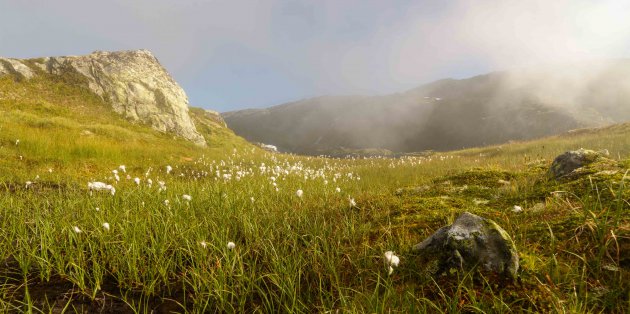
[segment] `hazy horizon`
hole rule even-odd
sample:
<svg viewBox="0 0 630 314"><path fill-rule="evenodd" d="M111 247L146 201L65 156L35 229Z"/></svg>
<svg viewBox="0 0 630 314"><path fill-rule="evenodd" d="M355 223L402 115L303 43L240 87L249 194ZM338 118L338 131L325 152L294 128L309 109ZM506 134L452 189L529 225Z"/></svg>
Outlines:
<svg viewBox="0 0 630 314"><path fill-rule="evenodd" d="M116 1L97 3L74 0L53 2L39 1L20 2L0 0L0 19L4 25L0 30L0 56L26 58L54 55L82 55L97 50L118 50L149 49L188 93L191 105L223 112L248 108L260 108L323 95L380 95L400 92L437 80L447 78L462 79L490 72L537 65L600 59L630 58L630 19L625 19L625 12L630 11L630 4L623 1L530 1L405 1L268 1Z"/></svg>

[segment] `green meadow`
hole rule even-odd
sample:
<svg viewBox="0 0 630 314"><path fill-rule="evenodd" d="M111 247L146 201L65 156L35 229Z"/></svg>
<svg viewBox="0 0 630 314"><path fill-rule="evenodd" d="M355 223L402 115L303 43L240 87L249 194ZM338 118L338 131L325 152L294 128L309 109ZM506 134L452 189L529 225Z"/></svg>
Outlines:
<svg viewBox="0 0 630 314"><path fill-rule="evenodd" d="M190 109L194 121L209 143L204 149L141 124L133 124L111 112L107 103L78 85L45 75L28 81L0 78L0 311L40 313L104 312L129 313L169 312L358 313L471 313L541 312L564 313L626 313L630 311L630 149L630 124L621 124L599 129L581 130L554 137L465 150L395 158L340 158L309 157L265 152L205 117L202 110ZM411 247L451 222L465 211L494 220L510 234L520 254L519 279L510 281L473 271L456 271L429 277ZM556 155L583 147L594 150L607 149L610 155L582 169L576 177L557 181L549 177L548 169ZM388 250L400 257L400 263L390 275L382 256ZM115 192L88 190L88 182L103 182L115 188ZM523 212L512 212L514 205L522 206Z"/></svg>

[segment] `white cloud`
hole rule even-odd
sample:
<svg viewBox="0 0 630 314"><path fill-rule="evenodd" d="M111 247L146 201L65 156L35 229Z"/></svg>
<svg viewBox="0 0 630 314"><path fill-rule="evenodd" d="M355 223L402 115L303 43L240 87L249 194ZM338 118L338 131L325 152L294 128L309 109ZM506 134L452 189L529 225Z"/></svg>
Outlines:
<svg viewBox="0 0 630 314"><path fill-rule="evenodd" d="M266 1L132 1L120 0L103 2L78 0L21 2L0 0L0 20L12 27L0 27L0 56L31 57L54 54L82 54L95 50L150 49L196 99L191 99L194 104L217 104L212 95L222 95L221 102L237 105L256 105L247 101L254 99L266 104L299 95L363 93L367 94L397 92L438 78L467 76L488 71L544 63L592 58L627 57L630 53L630 1L549 0L373 1L323 1L311 2L270 0ZM238 64L252 68L244 82L237 74L228 79L223 71L239 71ZM236 88L217 87L217 92L209 93L204 82L219 82L225 78L225 84ZM239 90L247 90L257 95L244 94Z"/></svg>
<svg viewBox="0 0 630 314"><path fill-rule="evenodd" d="M595 58L604 58L629 56L630 22L625 13L630 11L630 1L551 1L541 0L519 1L492 0L482 1L461 1L449 8L445 14L436 18L417 18L412 14L406 17L392 34L397 37L390 58L392 76L398 76L403 81L426 79L427 73L433 78L451 63L477 63L486 65L489 70L559 62L567 62ZM421 5L417 9L409 11L421 12Z"/></svg>

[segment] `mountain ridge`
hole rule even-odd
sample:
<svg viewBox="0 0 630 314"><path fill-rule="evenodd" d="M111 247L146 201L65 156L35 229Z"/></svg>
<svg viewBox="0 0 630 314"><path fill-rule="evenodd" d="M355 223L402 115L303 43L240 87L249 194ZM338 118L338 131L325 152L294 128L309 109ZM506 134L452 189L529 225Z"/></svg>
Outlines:
<svg viewBox="0 0 630 314"><path fill-rule="evenodd" d="M334 154L341 151L371 149L383 149L395 152L410 152L428 150L448 150L507 142L511 140L524 140L561 133L576 128L601 126L630 120L630 59L603 61L493 72L464 79L442 79L399 93L375 96L327 96L312 98L261 109L250 109L222 113L229 127L248 140L276 145L282 150L296 153L315 154Z"/></svg>

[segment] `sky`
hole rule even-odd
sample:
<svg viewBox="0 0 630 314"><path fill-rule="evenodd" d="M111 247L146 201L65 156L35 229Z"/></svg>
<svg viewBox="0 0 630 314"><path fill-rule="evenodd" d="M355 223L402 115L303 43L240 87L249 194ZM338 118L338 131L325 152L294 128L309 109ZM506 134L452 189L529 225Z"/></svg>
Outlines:
<svg viewBox="0 0 630 314"><path fill-rule="evenodd" d="M142 49L150 50L187 93L191 105L223 112L247 108L265 107L316 96L353 94L374 95L401 92L438 79L447 78L464 78L493 71L594 59L630 57L630 0L592 0L344 0L291 1L269 0L250 1L128 0L93 1L89 0L0 0L0 56L19 58L87 54L96 50L108 51Z"/></svg>

